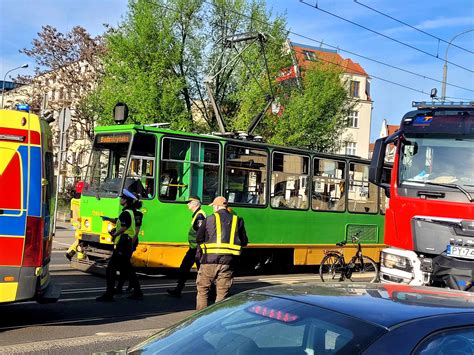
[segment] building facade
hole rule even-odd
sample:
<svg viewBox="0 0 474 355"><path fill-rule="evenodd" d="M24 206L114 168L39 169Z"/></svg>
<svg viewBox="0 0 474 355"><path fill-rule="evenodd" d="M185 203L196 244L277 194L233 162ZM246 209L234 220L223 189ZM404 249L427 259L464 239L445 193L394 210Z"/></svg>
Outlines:
<svg viewBox="0 0 474 355"><path fill-rule="evenodd" d="M65 140L65 151L63 155L63 161L59 169L60 178L59 183L59 190L63 191L68 187L72 187L78 181L84 178L92 144L94 122L78 113L78 106L81 98L87 91L92 89L95 76L95 72L92 67L85 62L75 62L58 70L44 73L33 78L31 83L20 86L4 92L4 105L5 109L12 108L19 103L28 103L36 113L42 109L50 111L53 120L50 124L53 134L53 149L55 160L55 175L58 175L58 155L60 142L59 115L62 108L70 108L72 118L71 123L64 136Z"/></svg>
<svg viewBox="0 0 474 355"><path fill-rule="evenodd" d="M344 59L336 51L292 42L287 42L287 49L292 51L294 65L290 68L286 69L282 76L284 80L298 80L301 70L315 62L321 62L335 65L341 68L343 72L341 80L347 85L347 89L350 96L354 101L355 105L348 118L348 126L341 136L340 149L336 153L359 156L365 158L369 158L369 146L371 126L373 102L370 95L370 77L361 66L350 59Z"/></svg>

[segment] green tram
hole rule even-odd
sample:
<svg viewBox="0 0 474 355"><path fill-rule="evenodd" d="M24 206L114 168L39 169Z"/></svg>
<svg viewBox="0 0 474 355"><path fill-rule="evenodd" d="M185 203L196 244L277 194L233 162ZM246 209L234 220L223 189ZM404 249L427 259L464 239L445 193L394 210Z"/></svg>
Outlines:
<svg viewBox="0 0 474 355"><path fill-rule="evenodd" d="M250 269L257 269L264 265L281 267L303 265L318 265L324 255L324 250L336 248L334 243L344 240L350 241L352 235L359 233L365 254L379 261L379 251L383 248L383 224L386 201L385 196L378 187L368 182L368 173L370 161L350 156L334 155L277 146L225 136L193 134L169 130L158 125L118 125L97 128L89 167L80 203L80 227L76 232L81 257L73 260L73 266L82 270L94 272L96 267L103 268L114 247L108 232L114 227L100 216L117 217L120 211L118 194L124 187L140 195L143 202L144 219L139 238L139 245L133 256L133 266L140 268L177 269L188 247L187 234L192 216L185 203L190 196L199 196L203 202L205 213L213 213L208 205L215 196L222 195L228 199L230 208L244 218L250 245L242 252L242 264Z"/></svg>

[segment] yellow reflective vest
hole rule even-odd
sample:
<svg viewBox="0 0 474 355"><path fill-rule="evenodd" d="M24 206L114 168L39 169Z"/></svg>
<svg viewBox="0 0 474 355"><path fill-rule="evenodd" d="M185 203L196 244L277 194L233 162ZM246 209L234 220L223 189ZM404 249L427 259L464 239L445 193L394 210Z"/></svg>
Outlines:
<svg viewBox="0 0 474 355"><path fill-rule="evenodd" d="M220 216L218 213L214 213L216 226L216 232L215 239L208 242L206 242L201 245L204 254L234 255L239 256L241 253L241 245L235 243L235 238L237 230L238 217L235 215L232 216L231 230L229 240L224 242L222 239L222 229Z"/></svg>
<svg viewBox="0 0 474 355"><path fill-rule="evenodd" d="M115 238L114 243L116 245L118 244L122 236L126 234L127 235L131 238L135 235L136 229L134 213L131 209L127 209L123 211L127 211L130 215L131 219L131 224L127 230L125 230L125 232L119 236ZM117 219L116 228L117 231L121 229L121 224L120 219Z"/></svg>

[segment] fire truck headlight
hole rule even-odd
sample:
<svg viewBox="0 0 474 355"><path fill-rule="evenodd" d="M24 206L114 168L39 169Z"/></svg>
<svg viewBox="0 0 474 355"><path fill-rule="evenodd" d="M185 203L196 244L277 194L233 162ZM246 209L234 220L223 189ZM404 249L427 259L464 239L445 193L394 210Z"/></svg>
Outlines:
<svg viewBox="0 0 474 355"><path fill-rule="evenodd" d="M85 219L84 223L84 227L87 229L89 229L90 225L90 223L88 219Z"/></svg>
<svg viewBox="0 0 474 355"><path fill-rule="evenodd" d="M397 269L409 272L411 272L413 268L409 259L403 256L382 252L381 259L382 266L386 267L387 268Z"/></svg>
<svg viewBox="0 0 474 355"><path fill-rule="evenodd" d="M107 226L107 231L110 233L113 228L113 226L110 222Z"/></svg>

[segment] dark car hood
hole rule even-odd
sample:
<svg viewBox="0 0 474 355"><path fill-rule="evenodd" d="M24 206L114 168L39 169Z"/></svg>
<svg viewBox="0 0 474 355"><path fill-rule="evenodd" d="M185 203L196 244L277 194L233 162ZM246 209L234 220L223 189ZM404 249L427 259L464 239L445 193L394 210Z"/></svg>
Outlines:
<svg viewBox="0 0 474 355"><path fill-rule="evenodd" d="M474 293L427 287L417 287L405 285L363 284L327 284L306 283L289 285L266 287L246 292L263 294L318 306L348 315L388 328L403 322L418 318L455 313L474 313Z"/></svg>

